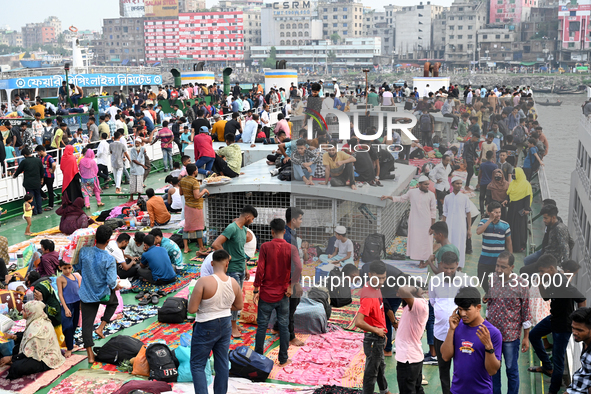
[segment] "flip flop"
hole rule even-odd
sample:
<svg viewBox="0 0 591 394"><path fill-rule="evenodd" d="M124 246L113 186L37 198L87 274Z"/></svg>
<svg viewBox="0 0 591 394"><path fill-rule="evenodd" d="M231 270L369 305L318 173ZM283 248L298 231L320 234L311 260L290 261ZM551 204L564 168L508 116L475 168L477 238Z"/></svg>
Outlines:
<svg viewBox="0 0 591 394"><path fill-rule="evenodd" d="M134 297L139 300L140 299L144 297L145 293L146 292L141 291Z"/></svg>
<svg viewBox="0 0 591 394"><path fill-rule="evenodd" d="M151 301L152 304L157 305L159 303L159 299L158 295L154 294L152 294Z"/></svg>
<svg viewBox="0 0 591 394"><path fill-rule="evenodd" d="M549 377L552 377L552 373L542 367L529 367L528 370L528 372L537 373L541 373Z"/></svg>
<svg viewBox="0 0 591 394"><path fill-rule="evenodd" d="M146 298L143 298L139 303L138 305L143 306L148 305L150 302L150 300Z"/></svg>

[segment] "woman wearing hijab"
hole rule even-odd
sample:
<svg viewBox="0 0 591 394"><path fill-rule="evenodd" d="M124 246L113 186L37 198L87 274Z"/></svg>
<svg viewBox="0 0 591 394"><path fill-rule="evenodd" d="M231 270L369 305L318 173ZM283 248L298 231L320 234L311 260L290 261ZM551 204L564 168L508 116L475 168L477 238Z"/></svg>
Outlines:
<svg viewBox="0 0 591 394"><path fill-rule="evenodd" d="M74 155L74 147L71 145L67 145L64 150L64 152L60 162L60 169L63 175L62 194L68 196L69 201L74 201L79 197L83 197L80 181L81 178L79 172L78 164L75 156Z"/></svg>
<svg viewBox="0 0 591 394"><path fill-rule="evenodd" d="M501 220L507 221L507 208L508 198L507 191L509 187L510 183L505 180L503 173L501 169L495 169L492 174L492 180L487 187L486 198L486 205L493 201L499 202L501 205Z"/></svg>
<svg viewBox="0 0 591 394"><path fill-rule="evenodd" d="M87 149L82 159L79 164L80 175L81 177L82 190L84 197L84 201L86 209L90 208L90 198L94 193L99 207L106 205L101 202L101 192L98 174L98 166L95 160L95 152L91 149Z"/></svg>
<svg viewBox="0 0 591 394"><path fill-rule="evenodd" d="M6 378L11 380L36 373L58 368L64 364L65 359L61 352L53 326L44 311L45 303L38 301L30 301L23 306L23 316L26 320L26 327L24 332L16 335L6 335L11 339L15 340L15 346L13 349L13 354L0 359L0 366L11 365Z"/></svg>
<svg viewBox="0 0 591 394"><path fill-rule="evenodd" d="M67 194L63 194L63 199L62 206L56 210L56 215L62 216L60 222L59 228L62 233L69 235L79 229L88 227L89 225L94 223L93 219L89 218L83 210L84 204L82 197L79 197L71 204Z"/></svg>
<svg viewBox="0 0 591 394"><path fill-rule="evenodd" d="M10 258L8 252L8 241L6 237L0 235L0 283L5 284L5 278L8 274L7 266L10 262Z"/></svg>
<svg viewBox="0 0 591 394"><path fill-rule="evenodd" d="M527 216L531 211L531 204L533 199L532 186L527 180L523 169L519 167L515 169L515 179L510 184L507 191L509 199L508 220L511 230L512 243L514 252L520 252L525 249L527 242Z"/></svg>

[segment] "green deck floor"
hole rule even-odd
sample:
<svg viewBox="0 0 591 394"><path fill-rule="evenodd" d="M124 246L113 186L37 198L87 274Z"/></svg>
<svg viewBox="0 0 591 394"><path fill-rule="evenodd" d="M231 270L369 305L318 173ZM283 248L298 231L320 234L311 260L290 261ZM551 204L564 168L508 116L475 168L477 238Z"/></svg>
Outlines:
<svg viewBox="0 0 591 394"><path fill-rule="evenodd" d="M520 394L544 393L549 384L549 378L545 378L543 383L541 375L537 374L532 378L527 371L532 356L531 352L520 354L519 363L521 381L520 386ZM24 220L17 218L2 221L2 225L0 233L8 238L9 244L14 244L25 240L24 231L26 226ZM466 255L466 266L465 271L470 275L476 275L478 258L480 254L481 237L477 235L475 229L478 222L476 221L473 228L473 255ZM33 217L32 232L42 231L58 225L60 218L52 211L39 216ZM441 393L437 365L427 365L423 367L423 372L429 384L423 387L426 393ZM386 373L391 393L399 393L396 379L396 366L395 357L386 358ZM82 361L64 374L53 383L37 392L43 394L47 393L63 379L80 369L91 368L87 361ZM163 172L157 172L150 175L146 181L146 187L158 188L164 185L164 179L167 174ZM143 322L121 331L117 334L132 335L144 329L157 320L157 317L153 317ZM127 200L127 196L123 198L104 196L105 210L119 205ZM543 232L543 224L539 218L534 224L534 234L536 242L540 245ZM134 304L138 301L134 298L135 294L122 294L124 304ZM524 253L516 254L515 268L517 272L523 265ZM90 212L98 211L98 207L93 199ZM423 350L427 351L426 335L423 335ZM503 392L506 392L506 377L503 373ZM96 346L101 346L108 339L96 341ZM539 212L539 206L534 202L534 213ZM185 255L186 263L190 259L191 255ZM478 205L477 197L473 202ZM108 192L115 192L112 187ZM123 191L128 189L124 184ZM504 371L504 364L500 370ZM539 363L534 355L535 362ZM282 382L272 381L277 384ZM162 299L159 305L162 305Z"/></svg>

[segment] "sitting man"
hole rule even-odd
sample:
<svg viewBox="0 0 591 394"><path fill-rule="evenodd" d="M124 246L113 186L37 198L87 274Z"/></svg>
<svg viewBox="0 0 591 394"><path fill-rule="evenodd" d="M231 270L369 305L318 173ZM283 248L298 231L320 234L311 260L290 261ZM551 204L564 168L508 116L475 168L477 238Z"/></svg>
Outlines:
<svg viewBox="0 0 591 394"><path fill-rule="evenodd" d="M133 238L130 238L129 242L124 252L124 257L129 260L134 260L138 262L140 258L144 251L143 245L143 241L146 234L142 232L136 232Z"/></svg>
<svg viewBox="0 0 591 394"><path fill-rule="evenodd" d="M151 227L163 225L167 224L171 220L171 215L166 206L163 199L159 196L155 196L155 192L152 188L146 189L146 193L148 200L146 204L150 219L150 225Z"/></svg>
<svg viewBox="0 0 591 394"><path fill-rule="evenodd" d="M242 152L240 146L235 143L235 136L231 134L225 134L225 141L227 146L219 148L216 155L213 167L213 171L217 174L227 176L231 178L235 178L239 176L242 163Z"/></svg>
<svg viewBox="0 0 591 394"><path fill-rule="evenodd" d="M334 252L328 255L324 254L319 256L320 261L324 263L329 263L334 264L338 266L343 266L347 264L354 264L354 246L352 241L346 237L346 226L336 226L335 233L336 241L334 245Z"/></svg>
<svg viewBox="0 0 591 394"><path fill-rule="evenodd" d="M144 237L144 252L141 258L140 267L138 270L138 275L149 283L159 285L171 283L177 279L169 257L167 251L163 248L155 245L155 237L149 234Z"/></svg>
<svg viewBox="0 0 591 394"><path fill-rule="evenodd" d="M122 279L132 278L136 276L139 267L137 259L128 259L125 253L130 243L131 235L121 232L115 241L110 241L105 249L109 254L115 258L117 265L117 275Z"/></svg>
<svg viewBox="0 0 591 394"><path fill-rule="evenodd" d="M320 184L329 184L335 187L344 186L348 186L353 190L357 190L354 174L353 164L356 160L355 157L349 155L341 151L337 151L334 145L327 149L327 151L323 156L323 163L326 172L325 177L325 181Z"/></svg>
<svg viewBox="0 0 591 394"><path fill-rule="evenodd" d="M293 175L295 180L299 181L303 180L306 185L314 185L312 178L317 166L314 162L316 158L315 152L308 149L307 148L305 139L298 139L296 143L296 150L291 150L291 158Z"/></svg>
<svg viewBox="0 0 591 394"><path fill-rule="evenodd" d="M51 276L55 275L59 265L59 254L55 250L55 245L53 241L47 239L43 239L40 243L41 249L42 254L39 260L39 262L35 269L39 273L41 277Z"/></svg>
<svg viewBox="0 0 591 394"><path fill-rule="evenodd" d="M167 251L169 258L175 269L182 269L183 265L183 257L179 246L168 238L164 237L162 231L159 229L152 229L149 234L155 237L155 244L163 248Z"/></svg>

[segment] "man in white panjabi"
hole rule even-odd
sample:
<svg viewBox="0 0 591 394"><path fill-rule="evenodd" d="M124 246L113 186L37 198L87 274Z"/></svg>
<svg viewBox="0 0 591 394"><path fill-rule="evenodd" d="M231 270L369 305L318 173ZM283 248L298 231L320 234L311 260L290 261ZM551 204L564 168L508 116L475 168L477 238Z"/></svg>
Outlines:
<svg viewBox="0 0 591 394"><path fill-rule="evenodd" d="M412 260L416 260L420 262L419 267L423 269L427 265L425 262L433 252L433 238L429 233L430 227L436 222L437 208L435 195L429 191L429 178L423 175L418 180L418 187L410 190L405 194L401 196L381 196L382 200L389 199L395 202L403 202L410 201L411 207L408 222L407 254Z"/></svg>
<svg viewBox="0 0 591 394"><path fill-rule="evenodd" d="M448 238L453 245L457 247L460 253L459 260L459 270L463 270L465 263L466 244L467 238L471 238L471 207L469 198L461 192L463 182L462 178L456 176L452 178L452 192L445 197L443 205L443 215L442 220L446 222L448 226Z"/></svg>

